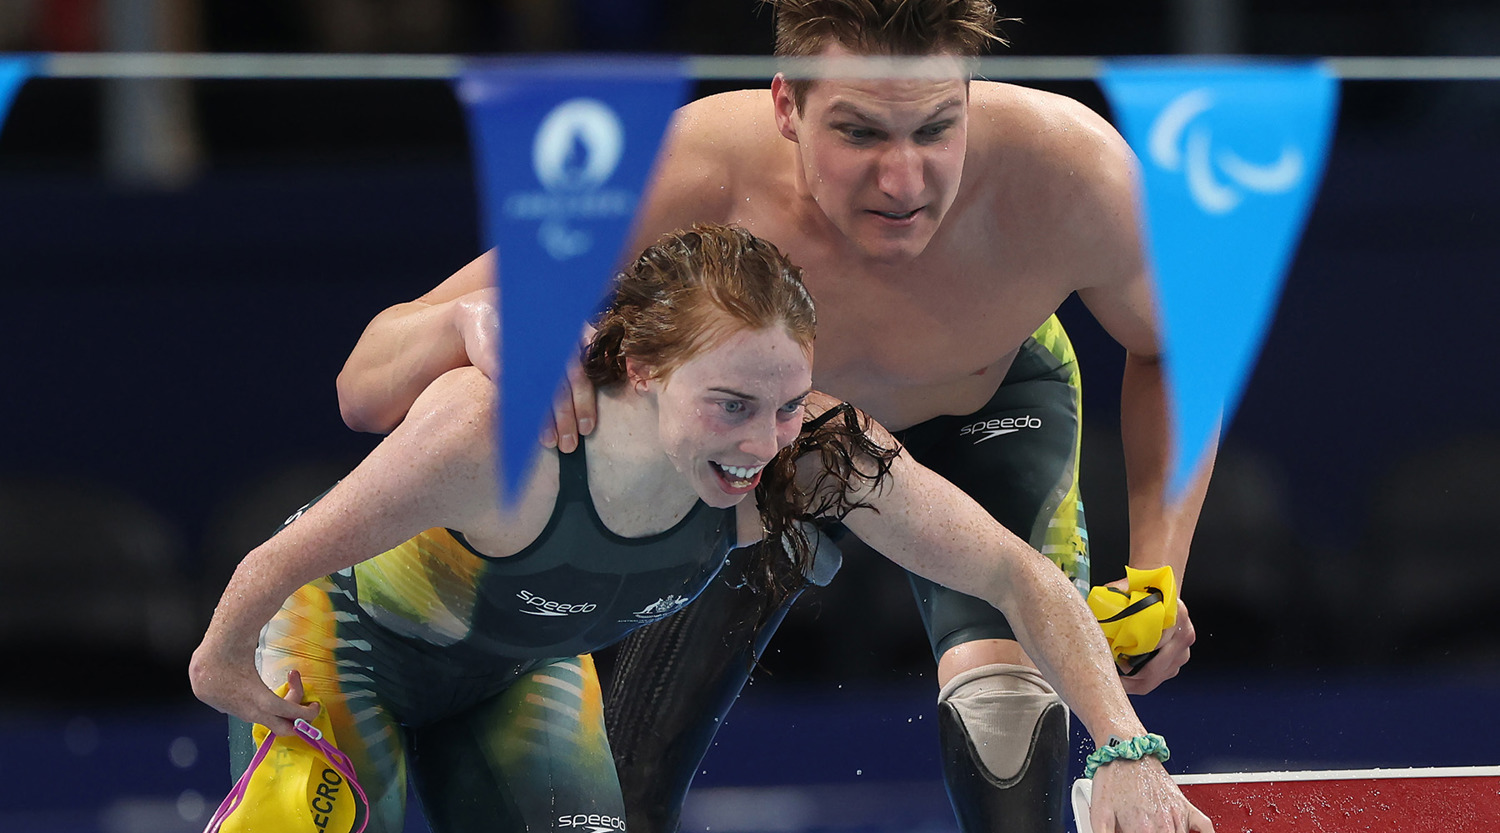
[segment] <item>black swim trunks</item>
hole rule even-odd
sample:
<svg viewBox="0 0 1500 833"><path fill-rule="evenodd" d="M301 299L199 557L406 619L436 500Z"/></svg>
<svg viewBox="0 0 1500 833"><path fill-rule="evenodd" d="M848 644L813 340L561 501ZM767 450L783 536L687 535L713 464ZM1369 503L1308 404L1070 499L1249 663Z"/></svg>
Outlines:
<svg viewBox="0 0 1500 833"><path fill-rule="evenodd" d="M970 495L1001 523L1061 567L1082 594L1089 592L1088 538L1078 480L1081 421L1081 380L1071 343L1054 315L1022 345L1007 374L991 400L973 414L933 418L896 434L913 457ZM992 605L909 574L935 658L954 646L979 639L1015 639L1015 631Z"/></svg>

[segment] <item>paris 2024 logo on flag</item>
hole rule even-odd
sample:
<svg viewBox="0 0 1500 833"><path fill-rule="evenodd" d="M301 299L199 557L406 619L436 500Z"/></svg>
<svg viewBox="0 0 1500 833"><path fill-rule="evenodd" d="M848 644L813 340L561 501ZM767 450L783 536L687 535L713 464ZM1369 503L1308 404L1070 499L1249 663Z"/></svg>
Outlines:
<svg viewBox="0 0 1500 833"><path fill-rule="evenodd" d="M513 496L538 447L537 433L569 356L576 355L581 328L596 307L621 260L621 250L670 117L686 96L690 84L682 61L590 58L587 62L564 58L485 63L464 71L458 82L458 96L467 109L479 183L485 244L498 250L501 320L500 473L504 494Z"/></svg>
<svg viewBox="0 0 1500 833"><path fill-rule="evenodd" d="M607 104L592 98L574 98L557 105L542 121L536 132L531 150L532 168L543 191L517 191L506 198L502 211L509 221L538 222L537 241L543 251L557 261L569 260L587 252L594 246L594 234L578 225L579 220L630 218L638 198L635 193L609 184L620 163L625 148L625 133L621 120Z"/></svg>

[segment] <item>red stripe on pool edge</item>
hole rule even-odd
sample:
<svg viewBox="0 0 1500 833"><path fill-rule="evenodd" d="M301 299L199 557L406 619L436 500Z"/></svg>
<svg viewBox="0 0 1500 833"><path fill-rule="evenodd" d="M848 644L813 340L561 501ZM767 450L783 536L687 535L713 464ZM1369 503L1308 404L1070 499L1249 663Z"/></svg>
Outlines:
<svg viewBox="0 0 1500 833"><path fill-rule="evenodd" d="M1430 777L1183 784L1182 792L1214 822L1216 833L1412 833L1423 831L1447 833L1497 833L1500 829L1500 776Z"/></svg>

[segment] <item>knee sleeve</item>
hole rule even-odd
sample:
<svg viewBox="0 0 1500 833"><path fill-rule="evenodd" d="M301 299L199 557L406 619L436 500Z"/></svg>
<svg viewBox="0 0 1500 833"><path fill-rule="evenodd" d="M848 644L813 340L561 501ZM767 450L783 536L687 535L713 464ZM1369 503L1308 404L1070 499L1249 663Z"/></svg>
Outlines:
<svg viewBox="0 0 1500 833"><path fill-rule="evenodd" d="M1064 832L1069 738L1067 707L1036 670L1023 666L995 664L963 672L944 686L939 696L939 724L945 779L963 833L1060 833Z"/></svg>

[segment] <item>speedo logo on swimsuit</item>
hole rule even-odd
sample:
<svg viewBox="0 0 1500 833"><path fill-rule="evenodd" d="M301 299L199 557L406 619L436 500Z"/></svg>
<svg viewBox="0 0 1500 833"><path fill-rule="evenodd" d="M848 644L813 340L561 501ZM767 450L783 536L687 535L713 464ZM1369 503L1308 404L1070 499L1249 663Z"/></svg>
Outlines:
<svg viewBox="0 0 1500 833"><path fill-rule="evenodd" d="M1017 432L1026 429L1039 429L1043 426L1040 418L1030 415L1025 416L988 419L963 426L959 432L960 436L976 436L975 444L1003 435Z"/></svg>
<svg viewBox="0 0 1500 833"><path fill-rule="evenodd" d="M561 603L546 599L523 589L515 596L526 605L519 611L530 615L545 616L565 616L578 613L587 613L597 609L597 604L591 602L571 604Z"/></svg>
<svg viewBox="0 0 1500 833"><path fill-rule="evenodd" d="M563 828L583 828L589 833L609 833L626 830L623 818L597 814L575 814L558 816L558 827Z"/></svg>

